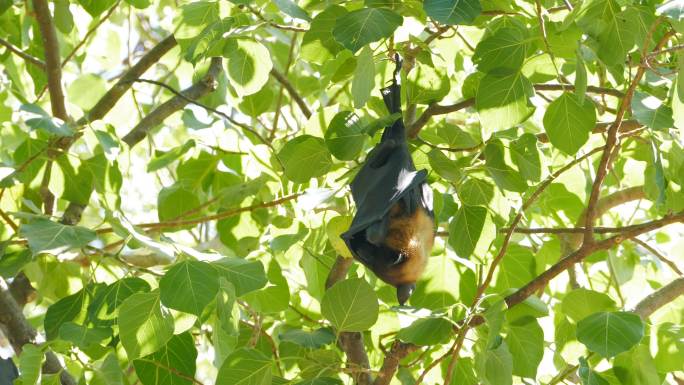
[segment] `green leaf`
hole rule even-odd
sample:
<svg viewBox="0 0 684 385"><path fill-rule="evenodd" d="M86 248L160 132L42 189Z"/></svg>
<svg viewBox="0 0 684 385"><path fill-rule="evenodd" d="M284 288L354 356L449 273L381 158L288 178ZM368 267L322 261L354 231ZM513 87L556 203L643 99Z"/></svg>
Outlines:
<svg viewBox="0 0 684 385"><path fill-rule="evenodd" d="M509 348L512 357L513 365L513 374L518 376L536 379L537 369L543 357L544 351L544 337L543 332L536 319L531 317L525 317L515 321L509 326L505 341Z"/></svg>
<svg viewBox="0 0 684 385"><path fill-rule="evenodd" d="M171 150L164 152L158 151L155 157L148 163L147 168L147 172L153 172L167 166L184 155L186 153L195 146L195 140L189 140L181 146L176 147Z"/></svg>
<svg viewBox="0 0 684 385"><path fill-rule="evenodd" d="M79 292L62 298L50 306L45 314L44 325L47 340L51 340L57 337L61 326L65 323L76 319L81 313L83 309L85 298L85 290L80 290Z"/></svg>
<svg viewBox="0 0 684 385"><path fill-rule="evenodd" d="M273 99L273 91L269 88L265 87L256 93L244 97L242 101L239 105L240 110L248 115L252 117L257 117L262 114L268 111L271 106Z"/></svg>
<svg viewBox="0 0 684 385"><path fill-rule="evenodd" d="M198 207L200 203L198 196L196 193L178 184L176 184L169 187L162 188L158 196L158 217L161 222L170 221L177 219L187 212ZM188 219L187 217L183 217L183 219Z"/></svg>
<svg viewBox="0 0 684 385"><path fill-rule="evenodd" d="M481 14L482 8L479 0L424 0L423 7L427 15L440 23L449 25L466 24L472 23L477 16Z"/></svg>
<svg viewBox="0 0 684 385"><path fill-rule="evenodd" d="M418 63L407 76L405 88L407 100L411 103L424 104L428 104L439 101L445 97L449 93L450 87L450 81L444 70L433 66Z"/></svg>
<svg viewBox="0 0 684 385"><path fill-rule="evenodd" d="M23 104L20 108L20 110L28 112L34 117L25 120L26 125L35 130L40 130L46 132L44 133L53 134L59 136L72 136L74 133L73 129L66 124L62 122L55 121L52 116L36 105L30 104Z"/></svg>
<svg viewBox="0 0 684 385"><path fill-rule="evenodd" d="M155 353L133 361L136 374L143 384L150 384L189 385L193 383L188 378L194 378L196 371L197 350L191 332L185 332L171 337L165 345Z"/></svg>
<svg viewBox="0 0 684 385"><path fill-rule="evenodd" d="M332 32L335 40L353 52L357 51L368 44L391 36L396 28L398 28L403 22L403 18L395 12L385 8L364 8L350 12L336 20L335 26Z"/></svg>
<svg viewBox="0 0 684 385"><path fill-rule="evenodd" d="M341 237L341 234L347 231L352 223L352 216L336 216L327 221L326 228L326 233L328 237L328 240L335 250L336 253L346 258L353 258L352 254L344 241Z"/></svg>
<svg viewBox="0 0 684 385"><path fill-rule="evenodd" d="M201 121L196 117L194 112L190 109L183 110L182 119L183 122L186 127L196 130L204 129L210 127L211 127L211 123L206 123ZM252 98L252 95L248 96ZM242 111L242 107L241 108Z"/></svg>
<svg viewBox="0 0 684 385"><path fill-rule="evenodd" d="M579 362L578 375L580 378L582 385L609 385L609 382L603 378L596 372L589 367L587 362L584 357L580 357Z"/></svg>
<svg viewBox="0 0 684 385"><path fill-rule="evenodd" d="M459 358L454 366L451 381L448 385L477 385L480 383L475 373L475 369L473 359L469 357L459 357ZM449 370L449 364L448 360L444 360L441 365L442 369L442 376L446 378L446 371Z"/></svg>
<svg viewBox="0 0 684 385"><path fill-rule="evenodd" d="M313 331L306 331L299 329L292 329L280 334L278 338L282 341L286 341L291 342L306 348L317 349L335 342L336 337L333 331L329 328L321 328Z"/></svg>
<svg viewBox="0 0 684 385"><path fill-rule="evenodd" d="M294 182L299 183L303 183L307 182L312 178L324 175L328 172L332 164L332 159L324 143L323 139L309 135L300 135L287 142L278 155L284 166L285 175Z"/></svg>
<svg viewBox="0 0 684 385"><path fill-rule="evenodd" d="M215 21L208 25L196 36L189 40L187 47L184 51L184 58L193 64L195 64L205 57L221 55L224 47L226 46L227 41L223 36L229 32L234 25L234 18L227 17L220 20Z"/></svg>
<svg viewBox="0 0 684 385"><path fill-rule="evenodd" d="M81 349L85 351L89 347L94 344L96 344L112 336L112 330L109 328L99 327L91 328L72 322L66 322L59 327L59 338L73 343Z"/></svg>
<svg viewBox="0 0 684 385"><path fill-rule="evenodd" d="M522 177L530 181L536 182L540 180L541 176L541 164L540 155L537 146L537 138L534 134L526 133L512 142L510 148L511 157L513 162L517 167Z"/></svg>
<svg viewBox="0 0 684 385"><path fill-rule="evenodd" d="M593 103L589 100L582 102L578 101L576 96L566 92L549 105L544 115L543 122L545 130L551 143L557 148L569 155L574 155L587 141L592 130L596 124L596 112Z"/></svg>
<svg viewBox="0 0 684 385"><path fill-rule="evenodd" d="M484 207L463 205L458 211L455 217L449 224L449 243L459 257L468 259L473 253L482 233L487 215L487 211Z"/></svg>
<svg viewBox="0 0 684 385"><path fill-rule="evenodd" d="M260 261L254 261L237 258L224 258L218 261L212 262L212 265L217 269L219 276L224 278L229 282L233 284L235 288L235 294L239 297L250 292L260 289L266 285L267 279L263 265Z"/></svg>
<svg viewBox="0 0 684 385"><path fill-rule="evenodd" d="M340 281L327 290L321 303L321 314L331 322L340 332L345 331L356 331L360 332L368 329L377 322L379 308L377 297L373 289L365 280L356 278Z"/></svg>
<svg viewBox="0 0 684 385"><path fill-rule="evenodd" d="M486 350L476 355L476 370L480 379L484 385L512 385L513 359L505 342L501 342L496 348Z"/></svg>
<svg viewBox="0 0 684 385"><path fill-rule="evenodd" d="M19 363L20 375L17 383L29 385L37 384L40 378L42 362L44 357L44 353L39 347L32 344L25 344L22 349L21 355L19 357Z"/></svg>
<svg viewBox="0 0 684 385"><path fill-rule="evenodd" d="M635 45L635 36L638 30L633 22L630 22L621 11L620 6L616 0L590 0L583 3L578 12L577 23L582 30L594 39L595 46L594 50L598 56L605 64L610 65L622 64L628 51Z"/></svg>
<svg viewBox="0 0 684 385"><path fill-rule="evenodd" d="M571 291L565 295L561 303L561 308L564 314L574 321L578 322L596 312L617 310L616 305L614 301L606 294L583 288L579 288Z"/></svg>
<svg viewBox="0 0 684 385"><path fill-rule="evenodd" d="M422 318L415 321L409 326L401 329L396 336L402 341L422 346L432 346L442 344L448 342L453 333L453 324L449 321L443 318L434 318Z"/></svg>
<svg viewBox="0 0 684 385"><path fill-rule="evenodd" d="M288 308L290 297L288 281L283 277L281 268L274 258L269 264L267 273L269 282L273 284L259 290L246 294L243 298L257 311L265 313L275 313L280 312Z"/></svg>
<svg viewBox="0 0 684 385"><path fill-rule="evenodd" d="M482 72L488 72L496 68L502 68L514 71L520 70L527 55L527 43L523 34L520 30L516 28L505 27L499 29L495 32L481 41L477 46L473 55L473 62L478 65L478 70Z"/></svg>
<svg viewBox="0 0 684 385"><path fill-rule="evenodd" d="M231 43L227 43L224 52L224 56L229 60L227 65L229 82L239 96L251 95L259 91L267 83L270 72L273 66L270 53L266 47L260 43L250 39L234 39Z"/></svg>
<svg viewBox="0 0 684 385"><path fill-rule="evenodd" d="M459 199L463 202L464 205L475 206L487 206L494 197L494 186L483 179L475 178L468 178L461 186L458 190Z"/></svg>
<svg viewBox="0 0 684 385"><path fill-rule="evenodd" d="M674 127L673 112L671 108L665 105L653 96L637 92L632 99L631 104L632 112L635 119L640 123L655 130L662 130Z"/></svg>
<svg viewBox="0 0 684 385"><path fill-rule="evenodd" d="M162 303L166 306L170 308L200 316L205 308L215 297L218 291L218 274L215 268L210 264L205 262L189 260L174 264L159 281L160 295Z"/></svg>
<svg viewBox="0 0 684 385"><path fill-rule="evenodd" d="M456 182L460 180L462 176L461 169L457 161L450 159L439 149L433 149L427 154L430 165L435 172L448 181Z"/></svg>
<svg viewBox="0 0 684 385"><path fill-rule="evenodd" d="M126 0L127 3L136 8L140 9L144 9L148 7L151 3L151 0Z"/></svg>
<svg viewBox="0 0 684 385"><path fill-rule="evenodd" d="M332 155L341 160L356 160L363 147L367 138L364 132L364 127L360 124L358 116L349 111L341 111L334 116L327 127L325 134L325 143Z"/></svg>
<svg viewBox="0 0 684 385"><path fill-rule="evenodd" d="M73 16L69 8L69 0L57 0L53 3L55 4L54 11L54 19L55 25L60 32L67 34L71 32L74 26Z"/></svg>
<svg viewBox="0 0 684 385"><path fill-rule="evenodd" d="M660 384L662 381L662 373L658 373L654 360L650 353L648 344L639 344L626 352L615 357L613 361L613 372L620 384L637 384L641 385Z"/></svg>
<svg viewBox="0 0 684 385"><path fill-rule="evenodd" d="M365 47L360 53L357 58L357 63L352 83L352 94L355 108L362 108L368 100L374 87L375 70L372 51L369 47Z"/></svg>
<svg viewBox="0 0 684 385"><path fill-rule="evenodd" d="M681 325L676 325L670 322L665 322L657 327L657 333L658 349L654 359L659 372L667 372L681 370L682 362L684 362L684 327Z"/></svg>
<svg viewBox="0 0 684 385"><path fill-rule="evenodd" d="M69 97L69 101L75 104L85 111L91 109L106 92L106 83L104 79L99 76L92 74L85 74L70 82L67 88L67 96Z"/></svg>
<svg viewBox="0 0 684 385"><path fill-rule="evenodd" d="M576 51L575 88L575 94L579 103L582 104L587 101L586 97L587 83L588 83L586 66L585 66L581 50L581 45L579 45Z"/></svg>
<svg viewBox="0 0 684 385"><path fill-rule="evenodd" d="M80 5L93 17L96 18L102 13L111 7L116 3L116 0L77 0Z"/></svg>
<svg viewBox="0 0 684 385"><path fill-rule="evenodd" d="M499 139L490 141L484 149L485 159L485 167L488 172L499 188L516 192L524 192L528 186L521 174L509 166L505 162L504 145Z"/></svg>
<svg viewBox="0 0 684 385"><path fill-rule="evenodd" d="M580 321L577 325L577 339L591 350L605 357L612 357L631 348L641 340L644 334L644 326L643 322L639 316L630 312L599 312L589 316Z"/></svg>
<svg viewBox="0 0 684 385"><path fill-rule="evenodd" d="M301 45L301 56L306 60L314 63L321 64L327 60L332 58L339 52L345 48L337 42L333 36L332 31L336 21L348 12L344 7L337 5L331 5L313 18L308 31L304 33Z"/></svg>
<svg viewBox="0 0 684 385"><path fill-rule="evenodd" d="M535 257L531 250L523 246L515 245L510 245L506 252L505 256L502 261L497 277L496 288L502 291L511 288L518 288L522 287L535 277Z"/></svg>
<svg viewBox="0 0 684 385"><path fill-rule="evenodd" d="M92 385L124 385L123 374L117 358L116 353L113 352L108 354L102 362L98 365L93 373Z"/></svg>
<svg viewBox="0 0 684 385"><path fill-rule="evenodd" d="M136 293L126 299L120 307L118 321L120 339L129 359L134 359L154 353L163 347L173 335L174 327L174 321L172 316L160 306L159 291L149 293Z"/></svg>
<svg viewBox="0 0 684 385"><path fill-rule="evenodd" d="M219 5L218 1L198 1L181 6L181 16L183 23L193 26L200 26L209 24L212 22L217 20L220 13Z"/></svg>
<svg viewBox="0 0 684 385"><path fill-rule="evenodd" d="M71 248L79 248L85 246L92 241L96 239L96 233L89 229L82 227L65 225L48 220L44 218L37 218L28 223L20 226L20 234L28 240L29 247L34 254L38 254L42 252L59 253Z"/></svg>
<svg viewBox="0 0 684 385"><path fill-rule="evenodd" d="M300 7L292 0L274 0L273 2L277 6L279 10L288 15L294 18L297 18L306 21L311 21L311 17Z"/></svg>
<svg viewBox="0 0 684 385"><path fill-rule="evenodd" d="M272 361L258 350L244 348L236 351L229 355L225 360L219 370L216 379L216 385L271 385L272 371Z"/></svg>
<svg viewBox="0 0 684 385"><path fill-rule="evenodd" d="M128 277L116 281L102 289L97 291L95 296L88 307L88 317L92 320L100 320L109 319L123 302L127 298L136 293L141 292L149 292L150 288L149 284L141 278L137 277Z"/></svg>
<svg viewBox="0 0 684 385"><path fill-rule="evenodd" d="M519 72L510 73L500 72L493 72L485 75L481 80L478 86L475 103L482 126L486 132L497 131L510 128L524 121L533 113L534 109L530 104L528 99L533 95L532 83Z"/></svg>

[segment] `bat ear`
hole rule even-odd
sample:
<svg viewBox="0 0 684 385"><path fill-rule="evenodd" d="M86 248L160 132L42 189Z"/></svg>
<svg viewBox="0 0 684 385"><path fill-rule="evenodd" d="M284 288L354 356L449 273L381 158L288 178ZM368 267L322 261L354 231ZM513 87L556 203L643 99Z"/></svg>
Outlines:
<svg viewBox="0 0 684 385"><path fill-rule="evenodd" d="M413 283L409 283L411 284L402 284L398 285L396 289L397 291L397 297L399 304L403 306L407 301L411 295L415 288L415 284Z"/></svg>

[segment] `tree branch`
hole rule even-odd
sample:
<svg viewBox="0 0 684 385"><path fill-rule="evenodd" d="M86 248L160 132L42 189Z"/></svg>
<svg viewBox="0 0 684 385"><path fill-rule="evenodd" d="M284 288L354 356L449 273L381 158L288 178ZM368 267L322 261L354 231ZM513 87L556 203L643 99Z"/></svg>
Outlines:
<svg viewBox="0 0 684 385"><path fill-rule="evenodd" d="M597 212L597 204L603 182L608 172L609 164L613 156L613 151L619 151L617 135L624 116L630 105L637 86L644 74L646 69L646 59L649 43L656 27L664 20L660 17L653 22L645 39L641 62L634 77L631 82L616 114L613 124L609 127L607 135L605 148L598 166L592 187L586 210L585 229L583 240L583 244L587 245L593 242L593 232L594 222Z"/></svg>
<svg viewBox="0 0 684 385"><path fill-rule="evenodd" d="M504 257L513 234L521 220L525 212L539 197L546 188L558 177L564 172L596 153L600 151L604 148L600 147L594 149L586 154L574 160L547 177L535 190L531 195L524 203L512 221L505 235L503 243L489 268L486 276L483 282L478 288L472 304L473 308L479 302L481 297L489 286L493 278L496 269L498 265Z"/></svg>
<svg viewBox="0 0 684 385"><path fill-rule="evenodd" d="M45 62L25 52L17 47L13 45L8 41L4 39L0 38L0 45L4 46L11 52L15 54L23 59L29 63L41 69L41 70L45 70L46 67Z"/></svg>
<svg viewBox="0 0 684 385"><path fill-rule="evenodd" d="M597 251L606 250L611 248L627 240L670 224L684 221L684 211L680 213L666 216L660 219L629 227L626 231L604 240L592 242L588 244L584 244L577 250L555 264L524 286L514 293L505 298L506 303L510 307L520 303L537 291L545 287L551 280L571 266L582 260L587 256Z"/></svg>
<svg viewBox="0 0 684 385"><path fill-rule="evenodd" d="M48 7L47 0L33 0L32 2L41 33L41 37L45 52L45 63L52 113L56 117L66 122L68 121L68 115L66 110L64 96L61 83L61 62L59 54L59 47L55 27Z"/></svg>
<svg viewBox="0 0 684 385"><path fill-rule="evenodd" d="M152 65L156 63L168 52L178 44L172 34L163 40L147 52L138 62L125 72L115 85L110 88L98 101L95 105L87 114L77 121L77 126L82 127L89 123L102 119L116 104L123 95L132 85L133 81L145 73ZM68 225L76 225L80 220L85 206L79 203L70 202L65 211L62 217L61 222ZM79 136L78 134L71 137L65 137L56 142L54 147L67 151Z"/></svg>
<svg viewBox="0 0 684 385"><path fill-rule="evenodd" d="M102 119L116 104L126 91L132 86L133 82L144 74L152 65L156 63L168 52L178 44L172 34L164 39L146 53L139 61L123 74L116 84L105 93L98 101L95 105L78 123L82 125Z"/></svg>
<svg viewBox="0 0 684 385"><path fill-rule="evenodd" d="M634 312L640 315L643 319L647 319L657 310L684 294L684 277L680 277L647 296L636 305Z"/></svg>
<svg viewBox="0 0 684 385"><path fill-rule="evenodd" d="M162 123L167 117L181 109L188 104L188 99L193 100L198 99L216 89L216 80L222 69L222 58L216 57L211 59L211 63L204 77L194 84L182 91L180 95L176 95L156 108L148 114L127 134L121 139L127 144L132 147L144 139L150 130Z"/></svg>
<svg viewBox="0 0 684 385"><path fill-rule="evenodd" d="M307 119L311 117L312 114L306 103L301 96L289 81L286 76L282 74L273 67L270 74L287 89L288 92L293 99Z"/></svg>
<svg viewBox="0 0 684 385"><path fill-rule="evenodd" d="M16 353L20 354L25 344L36 344L36 340L37 332L29 323L23 314L22 310L13 297L4 279L0 278L0 322L7 326L8 333L8 337ZM43 366L43 372L51 374L56 373L60 373L60 378L62 385L76 385L76 381L61 365L54 353L46 351L46 360Z"/></svg>
<svg viewBox="0 0 684 385"><path fill-rule="evenodd" d="M143 82L157 85L166 89L175 94L178 98L183 99L189 104L192 104L200 107L210 112L220 116L230 123L241 128L246 131L251 133L257 137L261 142L269 147L275 155L276 151L271 142L262 136L259 132L247 125L239 122L225 113L194 100L186 96L180 91L178 91L162 82L146 79L136 79L135 82ZM279 158L275 158L280 162Z"/></svg>
<svg viewBox="0 0 684 385"><path fill-rule="evenodd" d="M389 385L394 375L398 369L401 360L420 348L416 345L402 342L399 340L395 340L389 352L385 357L382 365L377 377L372 385Z"/></svg>
<svg viewBox="0 0 684 385"><path fill-rule="evenodd" d="M656 249L638 238L634 238L630 240L637 244L645 249L652 254L658 259L662 262L666 264L670 269L680 276L684 276L684 273L679 269L675 263L663 255Z"/></svg>

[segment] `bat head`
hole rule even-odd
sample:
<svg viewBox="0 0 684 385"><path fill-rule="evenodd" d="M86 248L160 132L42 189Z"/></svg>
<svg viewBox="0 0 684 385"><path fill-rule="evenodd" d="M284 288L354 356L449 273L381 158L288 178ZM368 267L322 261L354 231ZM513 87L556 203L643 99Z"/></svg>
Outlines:
<svg viewBox="0 0 684 385"><path fill-rule="evenodd" d="M404 305L411 295L415 288L415 283L411 283L407 284L401 284L396 287L397 294L397 298L400 305Z"/></svg>

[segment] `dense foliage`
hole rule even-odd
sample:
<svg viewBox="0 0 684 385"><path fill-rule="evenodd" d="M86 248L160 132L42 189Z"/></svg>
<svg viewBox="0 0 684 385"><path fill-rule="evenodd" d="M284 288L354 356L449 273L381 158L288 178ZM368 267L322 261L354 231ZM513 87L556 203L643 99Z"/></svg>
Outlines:
<svg viewBox="0 0 684 385"><path fill-rule="evenodd" d="M0 0L0 357L0 371L6 376L13 361L20 370L19 384L390 384L490 385L579 383L589 385L684 383L684 240L684 141L684 44L684 0L474 0L344 1ZM378 90L390 81L394 54L402 55L403 108L416 167L427 169L434 193L438 236L429 265L407 307L397 306L394 290L353 260L339 236L349 225L354 209L347 185L386 125L398 118L386 111Z"/></svg>

